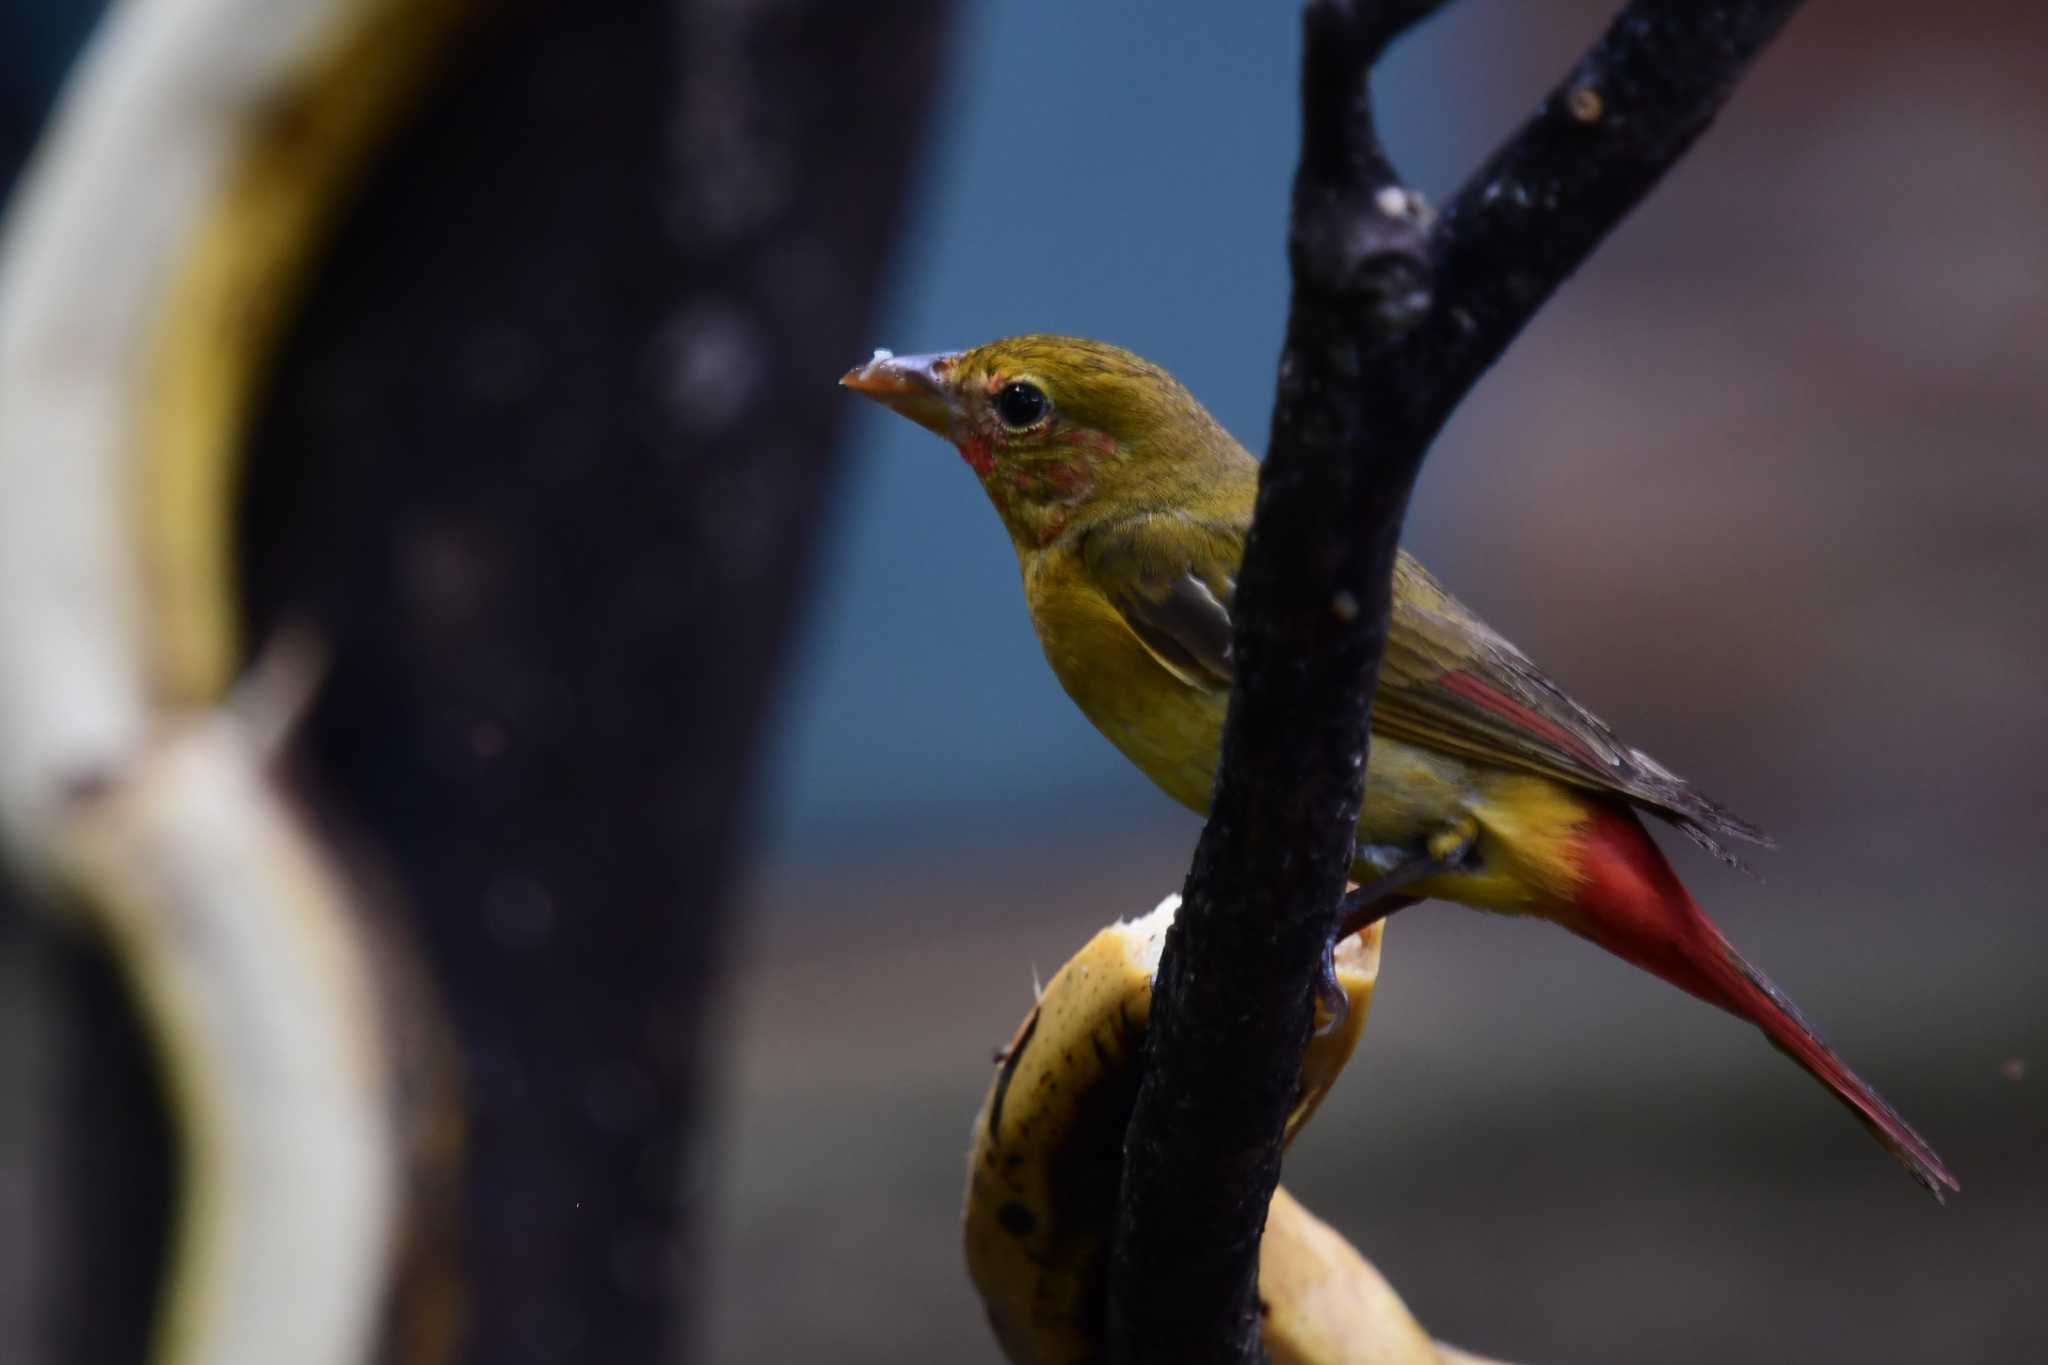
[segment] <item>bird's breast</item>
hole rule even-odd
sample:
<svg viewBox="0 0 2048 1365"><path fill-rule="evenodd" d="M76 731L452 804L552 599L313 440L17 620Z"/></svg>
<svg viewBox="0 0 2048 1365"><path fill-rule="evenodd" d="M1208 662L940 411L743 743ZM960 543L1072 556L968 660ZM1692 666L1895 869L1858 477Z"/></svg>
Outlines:
<svg viewBox="0 0 2048 1365"><path fill-rule="evenodd" d="M1025 569L1026 591L1033 621L1047 660L1064 689L1090 722L1147 776L1178 801L1198 811L1206 810L1218 760L1227 692L1192 686L1160 664L1127 625L1120 611L1069 561L1046 555Z"/></svg>

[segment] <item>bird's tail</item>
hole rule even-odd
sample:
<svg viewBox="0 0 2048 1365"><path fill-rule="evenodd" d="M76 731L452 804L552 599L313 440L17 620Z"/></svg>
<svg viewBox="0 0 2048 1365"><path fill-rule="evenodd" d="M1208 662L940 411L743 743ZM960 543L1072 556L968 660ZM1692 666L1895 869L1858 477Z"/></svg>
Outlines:
<svg viewBox="0 0 2048 1365"><path fill-rule="evenodd" d="M1743 958L1697 906L1635 816L1623 807L1594 801L1579 846L1580 885L1575 901L1557 917L1568 927L1612 953L1757 1026L1771 1042L1829 1088L1937 1199L1961 1187L1933 1150L1871 1086L1852 1071L1808 1025L1790 999Z"/></svg>

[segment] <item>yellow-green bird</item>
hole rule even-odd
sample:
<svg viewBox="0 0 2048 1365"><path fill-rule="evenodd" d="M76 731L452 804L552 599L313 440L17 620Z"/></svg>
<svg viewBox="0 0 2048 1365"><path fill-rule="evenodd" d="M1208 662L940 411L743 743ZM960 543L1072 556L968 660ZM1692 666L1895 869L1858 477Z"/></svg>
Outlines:
<svg viewBox="0 0 2048 1365"><path fill-rule="evenodd" d="M1232 603L1259 472L1255 461L1170 374L1121 348L1079 338L1028 334L956 353L876 357L841 381L953 442L993 503L1019 557L1029 611L1051 669L1090 722L1167 793L1200 813L1208 807L1232 674ZM1372 712L1372 742L1352 876L1408 898L1435 897L1493 911L1544 917L1750 1023L1836 1094L1933 1194L1960 1187L1931 1147L1814 1033L1783 994L1744 960L1697 907L1634 813L1655 813L1723 856L1722 838L1767 842L1761 834L1614 734L1448 593L1404 551L1397 566L1390 636Z"/></svg>

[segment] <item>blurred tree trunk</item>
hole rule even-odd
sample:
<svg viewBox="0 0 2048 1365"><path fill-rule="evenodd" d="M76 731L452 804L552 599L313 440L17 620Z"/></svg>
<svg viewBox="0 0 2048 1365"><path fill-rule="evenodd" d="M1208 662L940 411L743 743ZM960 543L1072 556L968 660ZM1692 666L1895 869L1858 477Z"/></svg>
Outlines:
<svg viewBox="0 0 2048 1365"><path fill-rule="evenodd" d="M870 8L798 0L507 0L482 7L417 116L386 150L346 219L279 359L250 450L242 566L256 645L280 623L311 623L333 648L333 667L295 755L314 805L389 872L455 1032L467 1128L452 1257L461 1360L682 1360L692 1345L706 1167L701 1147L733 893L751 826L760 740L837 473L838 374L860 356L933 100L949 0ZM29 1180L53 1182L33 1278L52 1359L135 1360L165 1205L165 1134L138 1045L107 973L14 920L29 939L52 1072ZM422 1339L399 1333L392 1358L419 1358Z"/></svg>

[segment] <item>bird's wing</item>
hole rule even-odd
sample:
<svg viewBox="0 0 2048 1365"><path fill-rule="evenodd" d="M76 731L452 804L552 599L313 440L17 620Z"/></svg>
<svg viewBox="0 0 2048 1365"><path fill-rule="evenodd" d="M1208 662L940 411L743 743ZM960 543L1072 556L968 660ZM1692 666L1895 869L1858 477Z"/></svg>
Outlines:
<svg viewBox="0 0 2048 1365"><path fill-rule="evenodd" d="M1232 675L1232 620L1230 611L1235 585L1233 574L1242 554L1241 533L1234 527L1204 522L1175 513L1152 513L1089 531L1079 546L1086 570L1146 649L1163 665L1188 684L1210 691L1228 688Z"/></svg>
<svg viewBox="0 0 2048 1365"><path fill-rule="evenodd" d="M1727 837L1771 847L1769 836L1712 801L1643 752L1626 745L1599 718L1569 697L1521 652L1451 597L1404 551L1397 565L1392 621L1372 717L1373 730L1410 743L1616 795L1672 821L1716 856L1740 865L1719 840ZM1170 514L1153 514L1094 530L1081 544L1088 570L1140 641L1163 665L1193 686L1227 688L1232 674L1230 613L1242 543L1239 531Z"/></svg>
<svg viewBox="0 0 2048 1365"><path fill-rule="evenodd" d="M1730 863L1740 864L1719 842L1722 836L1771 847L1768 835L1715 803L1651 757L1621 741L1603 721L1564 692L1525 655L1452 598L1416 561L1403 552L1397 565L1394 613L1371 721L1375 730L1416 744L1546 776L1582 788L1615 794L1671 820L1701 845Z"/></svg>

